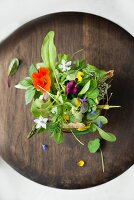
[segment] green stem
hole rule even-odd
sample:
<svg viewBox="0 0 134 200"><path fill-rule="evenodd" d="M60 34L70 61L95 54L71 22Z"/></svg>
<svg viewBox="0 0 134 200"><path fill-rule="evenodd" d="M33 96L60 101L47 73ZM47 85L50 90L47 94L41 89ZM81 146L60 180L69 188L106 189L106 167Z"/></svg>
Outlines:
<svg viewBox="0 0 134 200"><path fill-rule="evenodd" d="M122 106L116 106L110 105L104 104L106 105L98 105L97 108L102 109L106 109L107 110L111 108L118 108Z"/></svg>
<svg viewBox="0 0 134 200"><path fill-rule="evenodd" d="M43 88L41 86L37 85L37 86L43 90L45 91L43 92L47 92L45 93L49 94L50 97L59 104L59 103L56 98L53 97L53 95Z"/></svg>
<svg viewBox="0 0 134 200"><path fill-rule="evenodd" d="M71 129L71 132L75 139L82 145L83 145L85 144L81 142L75 135Z"/></svg>
<svg viewBox="0 0 134 200"><path fill-rule="evenodd" d="M103 174L105 170L104 159L103 153L100 147L99 151L100 149L101 158L102 168Z"/></svg>
<svg viewBox="0 0 134 200"><path fill-rule="evenodd" d="M57 84L60 90L60 86L56 76L55 71L54 74Z"/></svg>
<svg viewBox="0 0 134 200"><path fill-rule="evenodd" d="M56 103L57 99L56 97L55 99L49 106L45 108L45 112L48 108L52 108L51 107L54 103L55 101ZM55 106L60 106L64 104L59 104Z"/></svg>
<svg viewBox="0 0 134 200"><path fill-rule="evenodd" d="M84 50L85 49L81 49L79 50L74 53L73 53L72 57L73 57L77 54Z"/></svg>

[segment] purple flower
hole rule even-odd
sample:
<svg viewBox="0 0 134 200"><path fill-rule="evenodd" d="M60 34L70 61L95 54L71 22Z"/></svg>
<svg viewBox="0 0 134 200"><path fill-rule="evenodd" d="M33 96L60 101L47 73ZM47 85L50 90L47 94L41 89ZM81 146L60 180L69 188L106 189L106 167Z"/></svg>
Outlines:
<svg viewBox="0 0 134 200"><path fill-rule="evenodd" d="M95 109L94 111L93 109L91 112L92 115L95 115L96 113Z"/></svg>
<svg viewBox="0 0 134 200"><path fill-rule="evenodd" d="M84 103L88 101L88 98L86 97L82 98L84 99L80 99L81 103Z"/></svg>
<svg viewBox="0 0 134 200"><path fill-rule="evenodd" d="M88 111L88 106L89 108L88 102L88 98L86 97L82 98L84 99L80 99L81 103L82 103L81 108L81 112L84 113Z"/></svg>
<svg viewBox="0 0 134 200"><path fill-rule="evenodd" d="M42 144L42 147L43 151L46 151L48 148L46 144Z"/></svg>
<svg viewBox="0 0 134 200"><path fill-rule="evenodd" d="M66 89L67 96L69 94L76 94L78 91L78 87L75 81L71 81L67 84Z"/></svg>
<svg viewBox="0 0 134 200"><path fill-rule="evenodd" d="M99 121L97 124L100 129L102 126L102 122Z"/></svg>

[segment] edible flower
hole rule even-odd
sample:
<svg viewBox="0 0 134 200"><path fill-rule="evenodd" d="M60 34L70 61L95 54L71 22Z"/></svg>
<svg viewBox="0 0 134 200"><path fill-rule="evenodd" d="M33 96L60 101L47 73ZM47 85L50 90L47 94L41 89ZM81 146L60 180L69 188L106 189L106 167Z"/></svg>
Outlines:
<svg viewBox="0 0 134 200"><path fill-rule="evenodd" d="M44 94L40 95L39 99L44 100L42 101L47 102L50 97L51 96L47 93L42 93Z"/></svg>
<svg viewBox="0 0 134 200"><path fill-rule="evenodd" d="M75 81L71 81L67 84L66 89L66 93L67 95L72 94L76 94L78 91L78 87Z"/></svg>
<svg viewBox="0 0 134 200"><path fill-rule="evenodd" d="M71 67L71 61L66 61L63 59L62 58L61 65L60 63L59 67L63 73L64 72L65 72L71 69L70 65Z"/></svg>
<svg viewBox="0 0 134 200"><path fill-rule="evenodd" d="M96 110L92 110L91 113L93 115L97 114L96 113Z"/></svg>
<svg viewBox="0 0 134 200"><path fill-rule="evenodd" d="M48 120L48 118L43 118L41 115L39 118L34 120L34 121L37 125L36 124L36 129L38 129L42 127L42 128L46 129L46 124Z"/></svg>
<svg viewBox="0 0 134 200"><path fill-rule="evenodd" d="M80 107L81 103L80 98L73 98L71 102L73 102L71 103L77 107Z"/></svg>
<svg viewBox="0 0 134 200"><path fill-rule="evenodd" d="M102 126L102 122L100 120L97 124L100 129Z"/></svg>
<svg viewBox="0 0 134 200"><path fill-rule="evenodd" d="M65 121L69 121L69 115L64 115L64 119Z"/></svg>
<svg viewBox="0 0 134 200"><path fill-rule="evenodd" d="M86 97L82 98L84 99L80 99L82 105L81 106L81 112L83 113L87 112L89 106L88 102L88 98Z"/></svg>
<svg viewBox="0 0 134 200"><path fill-rule="evenodd" d="M39 68L38 72L35 72L32 74L33 82L34 87L44 93L46 91L48 91L49 93L51 85L51 80L49 75L50 73L49 69L44 67L40 67L42 68Z"/></svg>
<svg viewBox="0 0 134 200"><path fill-rule="evenodd" d="M82 160L80 160L77 164L78 166L83 167L85 164L86 163Z"/></svg>
<svg viewBox="0 0 134 200"><path fill-rule="evenodd" d="M78 108L79 106L80 108L81 102L79 98L76 98L75 100L75 104Z"/></svg>
<svg viewBox="0 0 134 200"><path fill-rule="evenodd" d="M81 82L83 78L84 74L83 72L79 71L76 76L76 80L79 82Z"/></svg>
<svg viewBox="0 0 134 200"><path fill-rule="evenodd" d="M42 144L42 147L43 151L46 151L48 148L46 144Z"/></svg>
<svg viewBox="0 0 134 200"><path fill-rule="evenodd" d="M89 128L91 127L89 126L83 126L85 127L81 127L76 130L80 131L84 131L88 129Z"/></svg>

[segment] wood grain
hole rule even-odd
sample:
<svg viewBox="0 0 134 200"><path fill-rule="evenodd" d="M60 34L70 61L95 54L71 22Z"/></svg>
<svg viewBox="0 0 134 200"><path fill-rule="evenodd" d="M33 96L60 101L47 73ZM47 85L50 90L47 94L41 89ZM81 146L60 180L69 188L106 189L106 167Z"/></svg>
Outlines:
<svg viewBox="0 0 134 200"><path fill-rule="evenodd" d="M134 38L122 28L111 22L102 18L88 14L78 13L58 13L39 18L24 25L16 31L0 45L0 108L1 112L0 119L0 151L3 158L8 163L21 174L41 184L58 188L74 189L90 187L107 182L127 170L134 162L134 82ZM102 149L104 154L105 164L105 173L102 173L100 153L94 155L87 152L87 142L93 138L97 137L97 133L81 136L80 140L86 144L83 148L71 135L66 133L66 139L64 143L60 145L55 144L48 134L39 135L27 141L27 135L31 128L33 120L30 110L30 106L25 106L24 97L24 92L19 90L15 89L14 85L21 79L27 76L28 68L31 63L36 63L41 61L40 52L41 43L46 33L51 30L54 30L56 34L55 40L58 52L73 53L82 48L85 50L75 58L80 58L84 57L89 63L105 69L115 69L115 75L111 89L114 93L111 103L123 106L119 109L113 109L108 112L109 123L106 127L107 130L116 134L117 138L117 143L104 143ZM7 71L9 62L13 57L17 57L21 59L22 63L20 68L16 75L11 79L11 87L8 89L7 80ZM85 167L79 168L76 163L81 159L86 161ZM44 143L48 145L48 150L44 153L40 145Z"/></svg>

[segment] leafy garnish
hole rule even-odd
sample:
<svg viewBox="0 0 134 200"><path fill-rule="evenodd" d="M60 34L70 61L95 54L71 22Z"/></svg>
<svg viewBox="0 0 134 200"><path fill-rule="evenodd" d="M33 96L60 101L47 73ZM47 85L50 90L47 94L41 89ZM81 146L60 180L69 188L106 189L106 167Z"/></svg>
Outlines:
<svg viewBox="0 0 134 200"><path fill-rule="evenodd" d="M31 86L27 88L29 89L26 90L25 96L25 100L26 104L29 104L32 100L35 94L35 90L34 87Z"/></svg>
<svg viewBox="0 0 134 200"><path fill-rule="evenodd" d="M114 134L106 132L100 128L96 126L97 129L100 135L103 139L108 141L111 142L115 142L116 140L116 136Z"/></svg>
<svg viewBox="0 0 134 200"><path fill-rule="evenodd" d="M21 81L16 85L15 86L16 88L21 89L27 89L32 86L33 86L31 78L27 78Z"/></svg>
<svg viewBox="0 0 134 200"><path fill-rule="evenodd" d="M49 126L48 130L50 131L51 135L51 136L55 141L57 144L61 144L64 140L64 136L62 130L60 126L60 123L50 123Z"/></svg>
<svg viewBox="0 0 134 200"><path fill-rule="evenodd" d="M57 54L56 52L56 48L54 44L54 32L52 31L50 31L45 37L43 41L42 47L41 49L41 53L42 59L45 64L45 66L46 66L50 69L54 71L56 64L56 58Z"/></svg>
<svg viewBox="0 0 134 200"><path fill-rule="evenodd" d="M19 67L20 63L19 59L17 58L13 58L10 63L9 65L8 72L8 76L13 76L17 71Z"/></svg>
<svg viewBox="0 0 134 200"><path fill-rule="evenodd" d="M91 141L88 142L88 149L90 153L96 153L100 147L100 139L98 138L96 139L95 139Z"/></svg>

